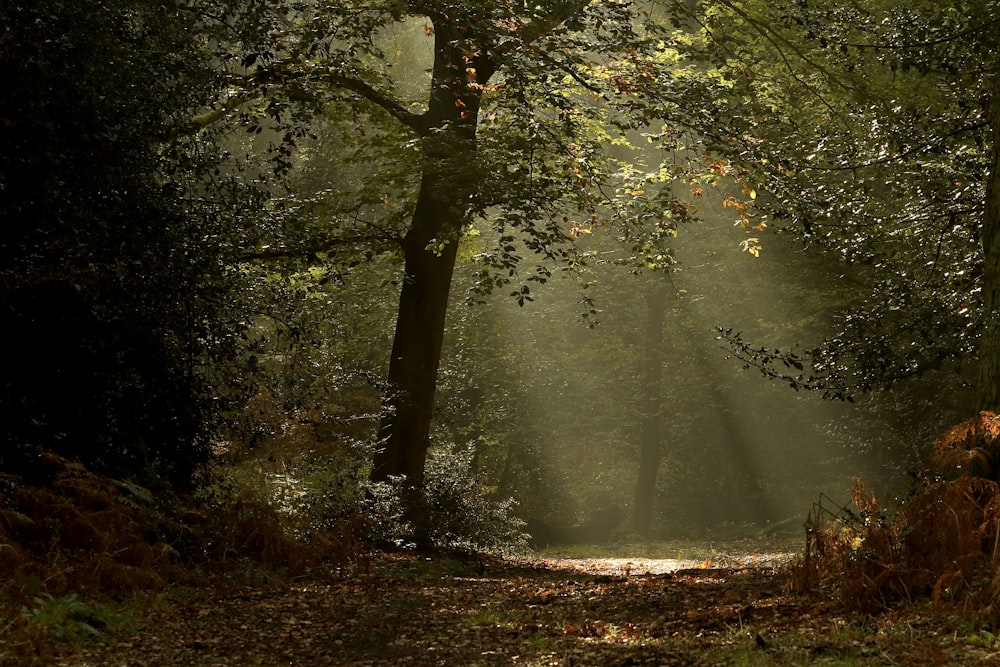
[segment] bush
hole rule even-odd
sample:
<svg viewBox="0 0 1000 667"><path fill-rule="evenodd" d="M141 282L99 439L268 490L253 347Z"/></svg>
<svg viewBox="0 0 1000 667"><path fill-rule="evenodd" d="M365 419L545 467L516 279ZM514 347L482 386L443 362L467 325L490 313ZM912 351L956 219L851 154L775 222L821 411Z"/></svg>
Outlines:
<svg viewBox="0 0 1000 667"><path fill-rule="evenodd" d="M385 483L369 483L370 451L364 446L342 445L320 454L304 452L282 461L265 458L215 465L203 478L199 498L223 523L230 524L227 550L235 554L251 555L261 549L247 548L265 535L264 523L280 527L289 539L307 542L317 535L343 535L344 547L364 551L361 542L392 549L418 546L503 555L527 551L524 522L515 516L516 501L498 496L497 489L475 471L472 448L437 448L430 453L423 487L414 502L404 502L405 495L414 491L401 478ZM414 521L403 509L409 505L421 508L419 521ZM256 525L251 535L236 535L238 525Z"/></svg>
<svg viewBox="0 0 1000 667"><path fill-rule="evenodd" d="M498 497L497 488L475 470L473 447L441 448L430 451L425 474L425 482L415 502L403 503L403 495L410 492L404 480L398 479L386 484L371 485L369 492L368 509L379 531L376 536L380 541L400 546L419 544L430 547L506 555L527 552L527 536L524 531L525 523L515 515L516 501L512 498ZM419 508L419 526L404 519L403 508L408 503Z"/></svg>
<svg viewBox="0 0 1000 667"><path fill-rule="evenodd" d="M254 466L224 466L218 465L202 474L198 500L210 513L205 531L212 538L206 553L210 560L221 561L245 559L273 568L282 568L297 574L319 566L342 568L366 564L368 553L368 528L364 517L344 506L344 512L319 514L317 508L321 503L310 497L293 467L279 475Z"/></svg>
<svg viewBox="0 0 1000 667"><path fill-rule="evenodd" d="M70 594L58 598L46 593L42 593L32 599L32 605L22 610L23 615L45 627L49 637L59 642L75 642L81 639L96 637L115 619L103 606L92 606L86 603L76 594Z"/></svg>
<svg viewBox="0 0 1000 667"><path fill-rule="evenodd" d="M810 521L814 526L804 574L806 583L828 580L837 585L845 605L867 612L928 597L936 606L955 599L968 602L992 623L1000 623L1000 536L1000 487L993 477L992 461L1000 448L1000 419L993 413L986 412L951 429L935 443L912 495L894 512L889 512L859 480L852 494L854 509L827 521L815 514Z"/></svg>

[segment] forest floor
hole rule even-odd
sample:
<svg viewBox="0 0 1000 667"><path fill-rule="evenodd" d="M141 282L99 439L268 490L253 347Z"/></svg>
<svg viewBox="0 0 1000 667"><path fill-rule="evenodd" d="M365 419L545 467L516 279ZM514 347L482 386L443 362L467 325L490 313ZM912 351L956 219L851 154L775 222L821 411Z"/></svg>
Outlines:
<svg viewBox="0 0 1000 667"><path fill-rule="evenodd" d="M508 665L614 666L637 665L1000 665L999 639L946 610L914 605L872 616L845 613L837 602L820 593L792 594L786 555L733 553L711 559L591 559L550 557L531 560L459 559L445 556L383 555L361 571L334 577L273 578L253 572L206 575L204 581L141 595L127 604L123 622L92 640L54 655L48 664L77 666L342 666L419 665L467 666Z"/></svg>

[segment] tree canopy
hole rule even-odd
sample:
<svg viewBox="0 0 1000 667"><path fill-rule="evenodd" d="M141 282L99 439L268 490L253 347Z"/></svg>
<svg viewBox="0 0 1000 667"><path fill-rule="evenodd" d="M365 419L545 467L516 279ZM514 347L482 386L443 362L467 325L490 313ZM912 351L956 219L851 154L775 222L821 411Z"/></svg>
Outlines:
<svg viewBox="0 0 1000 667"><path fill-rule="evenodd" d="M238 280L232 269L243 232L251 223L255 187L240 180L214 135L191 135L190 118L216 99L225 82L206 44L215 22L196 10L224 9L224 3L139 2L73 3L6 3L0 11L0 66L5 84L0 92L0 326L6 333L8 362L0 390L5 461L13 461L19 445L42 444L119 474L140 475L153 470L183 483L206 453L213 422L235 394L226 365L236 352L243 315L232 304Z"/></svg>
<svg viewBox="0 0 1000 667"><path fill-rule="evenodd" d="M993 149L994 9L990 3L871 3L862 7L853 3L823 2L774 6L721 3L707 20L717 40L713 57L726 61L734 74L734 96L745 110L743 135L730 148L762 183L758 210L802 235L804 242L825 247L844 258L846 279L869 285L864 303L841 318L838 331L823 344L787 354L766 347L757 349L735 334L734 343L747 359L798 387L820 388L832 397L844 398L940 368L965 368L966 378L978 375L970 359L981 359L978 407L996 404L992 337L994 300L991 296L995 274L988 250L995 225L988 202L992 200Z"/></svg>

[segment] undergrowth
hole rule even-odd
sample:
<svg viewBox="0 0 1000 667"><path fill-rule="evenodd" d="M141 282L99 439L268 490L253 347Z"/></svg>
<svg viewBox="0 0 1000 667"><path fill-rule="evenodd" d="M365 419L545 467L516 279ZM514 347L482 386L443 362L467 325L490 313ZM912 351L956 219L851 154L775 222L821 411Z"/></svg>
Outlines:
<svg viewBox="0 0 1000 667"><path fill-rule="evenodd" d="M345 524L367 544L389 549L407 549L419 544L439 549L507 555L524 553L527 548L523 522L515 516L515 501L499 494L497 488L475 470L472 449L465 447L438 447L430 452L423 486L415 500L402 477L382 484L368 482L369 452L361 445L344 445L339 448L290 452L281 458L268 451L242 461L217 466L203 484L200 496L206 506L275 513L293 535L320 534L326 531L343 531ZM404 497L420 506L424 518L418 526L404 517Z"/></svg>
<svg viewBox="0 0 1000 667"><path fill-rule="evenodd" d="M200 585L206 576L252 581L302 575L343 577L370 571L372 555L378 547L407 548L427 536L433 548L464 552L510 553L524 548L523 524L513 515L514 504L474 470L472 451L465 447L437 448L431 455L421 496L426 518L420 529L402 517L402 497L408 487L401 483L369 485L371 445L345 434L321 429L322 419L285 419L272 437L252 447L235 442L219 444L216 458L199 473L193 494L180 495L166 484L154 488L93 473L84 466L41 448L19 447L17 473L0 471L0 590L0 665L50 664L62 645L98 639L109 625L104 603L129 604L136 593L158 594L171 585Z"/></svg>
<svg viewBox="0 0 1000 667"><path fill-rule="evenodd" d="M1000 463L1000 417L987 411L951 429L938 440L925 461L913 492L897 509L889 511L861 481L855 482L851 509L829 514L818 506L810 520L809 549L796 577L800 589L827 585L835 586L846 607L867 613L928 599L936 608L953 602L994 628L1000 627L1000 490L994 461Z"/></svg>
<svg viewBox="0 0 1000 667"><path fill-rule="evenodd" d="M419 527L404 519L402 500L407 491L404 479L397 479L387 484L368 485L368 512L377 522L379 543L406 546L425 541L435 548L468 552L482 552L497 555L522 555L528 551L524 522L516 516L516 502L511 498L500 495L497 488L475 470L473 463L474 453L471 447L441 448L431 450L419 500L424 518Z"/></svg>
<svg viewBox="0 0 1000 667"><path fill-rule="evenodd" d="M205 471L197 497L181 497L167 487L152 489L96 475L80 465L40 450L32 480L0 473L0 570L11 574L0 581L0 665L51 665L61 645L98 639L117 621L103 603L126 600L136 591L161 591L172 583L199 582L206 573L266 571L279 576L310 572L344 576L368 569L375 544L411 547L422 528L435 547L468 552L516 553L524 550L523 524L515 517L513 504L476 471L471 450L460 447L433 450L422 493L427 525L415 528L403 516L403 481L380 485L367 484L367 450L340 443L318 450L267 451L225 459ZM859 481L854 488L852 509L834 512L816 511L810 519L807 555L794 574L799 589L837 591L845 607L866 614L919 600L973 611L975 624L970 641L995 646L1000 618L1000 490L994 461L1000 461L1000 416L986 412L944 434L928 456L912 496L891 512ZM668 557L692 557L673 548Z"/></svg>
<svg viewBox="0 0 1000 667"><path fill-rule="evenodd" d="M200 580L205 571L267 569L281 575L321 569L338 573L366 565L370 550L364 539L363 519L349 515L323 525L314 525L305 518L287 514L248 487L215 487L210 499L176 495L168 486L150 490L131 482L106 478L46 450L34 452L31 475L0 474L0 579L0 665L50 664L60 645L76 643L100 636L109 624L103 603L128 600L134 592L164 590L169 583Z"/></svg>

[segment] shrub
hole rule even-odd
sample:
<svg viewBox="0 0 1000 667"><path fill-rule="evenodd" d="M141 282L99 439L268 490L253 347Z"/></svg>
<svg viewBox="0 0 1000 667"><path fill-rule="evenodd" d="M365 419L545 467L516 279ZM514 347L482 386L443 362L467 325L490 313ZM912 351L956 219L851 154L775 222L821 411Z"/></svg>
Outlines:
<svg viewBox="0 0 1000 667"><path fill-rule="evenodd" d="M950 430L933 445L912 495L894 512L889 512L859 480L852 493L853 509L826 521L815 512L810 521L815 528L807 555L806 574L829 579L837 585L845 605L867 611L928 597L935 605L960 598L972 602L992 624L1000 621L1000 583L995 574L1000 568L1000 487L992 477L992 460L1000 445L1000 417L986 411Z"/></svg>
<svg viewBox="0 0 1000 667"><path fill-rule="evenodd" d="M424 486L414 504L420 508L420 526L404 520L403 495L409 492L405 480L397 479L387 484L371 485L369 489L368 511L378 528L377 538L383 542L403 546L422 543L431 547L506 555L527 551L527 536L524 531L525 523L515 515L516 503L513 498L499 497L497 488L476 471L473 461L474 452L471 446L453 448L439 447L430 452L426 469Z"/></svg>
<svg viewBox="0 0 1000 667"><path fill-rule="evenodd" d="M504 555L527 550L523 522L515 516L516 501L499 496L497 489L475 470L472 447L435 448L429 456L424 485L415 498L404 501L404 494L414 493L402 478L383 483L370 483L367 478L370 461L368 449L359 445L344 445L319 455L305 451L282 462L254 459L232 464L217 464L202 477L199 498L223 524L228 543L216 545L216 551L260 558L261 549L248 547L260 541L267 530L283 532L288 539L307 542L319 535L340 536L342 548L364 551L363 542L392 549L419 546ZM420 507L418 523L404 513L404 506ZM237 526L253 524L252 535L236 535Z"/></svg>
<svg viewBox="0 0 1000 667"><path fill-rule="evenodd" d="M202 486L198 495L200 503L209 511L208 524L205 529L211 540L206 553L210 560L224 561L236 559L247 559L272 568L283 568L295 574L320 566L347 567L366 563L368 548L366 544L366 522L356 513L345 512L336 516L330 515L318 522L306 511L308 507L293 471L277 476L256 468L219 466L202 476Z"/></svg>
<svg viewBox="0 0 1000 667"><path fill-rule="evenodd" d="M33 598L31 606L23 609L23 615L39 623L45 627L49 636L59 642L73 642L81 639L99 636L102 632L115 619L103 607L86 604L77 594L70 594L57 598L45 592Z"/></svg>

